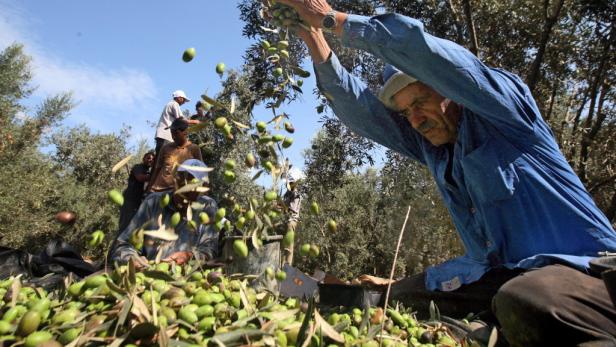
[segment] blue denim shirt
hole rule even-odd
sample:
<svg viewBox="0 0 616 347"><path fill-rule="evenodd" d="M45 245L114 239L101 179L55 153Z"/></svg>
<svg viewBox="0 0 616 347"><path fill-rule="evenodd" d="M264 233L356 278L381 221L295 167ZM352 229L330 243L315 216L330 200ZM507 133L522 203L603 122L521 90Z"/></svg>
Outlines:
<svg viewBox="0 0 616 347"><path fill-rule="evenodd" d="M199 212L206 212L212 221L218 208L216 203L212 198L205 196L200 196L197 202L200 206L192 208L193 220L198 229L192 230L184 217L174 229L179 238L174 241L164 241L147 236L144 237L144 246L140 249L135 249L129 240L134 231L142 227L146 230L156 230L158 226L158 218L162 213L162 224L170 225L171 216L177 211L172 202L162 209L160 201L166 192L150 193L144 200L128 226L118 235L116 243L110 253L112 261L125 264L131 256L143 256L150 260L154 260L162 247L161 259L167 258L174 253L182 251L191 251L197 259L210 260L217 256L219 234L212 224L204 225L200 223Z"/></svg>
<svg viewBox="0 0 616 347"><path fill-rule="evenodd" d="M347 46L367 51L428 85L463 108L456 143L452 146L434 146L413 129L405 118L387 110L362 81L348 73L333 54L326 62L315 65L318 86L329 100L336 115L355 132L425 164L432 174L464 245L465 255L427 269L426 287L431 290L451 290L477 280L491 268L501 266L526 269L556 263L563 263L585 271L589 262L600 251L616 251L616 234L560 151L549 127L542 118L527 86L516 76L503 70L487 67L466 49L452 42L426 34L420 21L395 14L387 14L374 17L350 15L344 25L342 41ZM446 180L446 171L451 160L451 178Z"/></svg>

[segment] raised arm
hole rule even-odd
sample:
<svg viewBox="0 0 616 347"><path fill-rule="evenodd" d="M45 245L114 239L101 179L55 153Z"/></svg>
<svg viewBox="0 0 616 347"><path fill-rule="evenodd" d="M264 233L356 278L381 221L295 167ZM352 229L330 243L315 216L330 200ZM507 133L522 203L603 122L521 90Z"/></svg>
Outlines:
<svg viewBox="0 0 616 347"><path fill-rule="evenodd" d="M425 146L429 145L410 125L404 118L387 110L384 106L362 81L348 72L340 63L335 54L331 51L320 30L312 30L311 32L299 31L300 35L309 48L314 64L318 87L328 99L337 117L341 119L345 124L359 135L369 138L382 145L425 163L424 154Z"/></svg>
<svg viewBox="0 0 616 347"><path fill-rule="evenodd" d="M439 93L499 126L505 125L508 131L515 130L517 134L530 133L533 129L533 124L539 114L537 107L527 87L517 76L502 70L487 67L466 49L450 41L438 38L424 32L422 23L417 20L397 14L388 14L372 17L365 17L338 12L334 15L337 23L333 31L342 41L344 45L369 52L433 88ZM278 0L295 8L305 22L316 28L321 28L323 19L332 9L325 0ZM325 61L329 48L319 50L320 54L312 54L320 47L306 41L315 62ZM305 41L309 33L300 28L299 33Z"/></svg>
<svg viewBox="0 0 616 347"><path fill-rule="evenodd" d="M535 103L526 85L516 76L508 72L486 66L469 51L453 42L435 37L424 32L422 23L417 20L397 14L387 14L370 18L350 14L346 19L342 36L343 43L348 46L368 51L433 88L442 95L467 108L497 125L504 125L517 130L530 132L533 128L532 124L539 113Z"/></svg>

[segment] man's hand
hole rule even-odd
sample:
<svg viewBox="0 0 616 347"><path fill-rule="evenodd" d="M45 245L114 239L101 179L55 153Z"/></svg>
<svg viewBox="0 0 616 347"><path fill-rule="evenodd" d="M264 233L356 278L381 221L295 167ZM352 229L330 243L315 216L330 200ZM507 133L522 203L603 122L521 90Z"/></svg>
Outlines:
<svg viewBox="0 0 616 347"><path fill-rule="evenodd" d="M148 259L142 256L133 256L132 259L134 263L136 269L139 270L144 269L142 268L147 268L149 265Z"/></svg>
<svg viewBox="0 0 616 347"><path fill-rule="evenodd" d="M317 28L321 28L322 21L326 14L332 11L332 7L324 0L278 0L278 2L289 6L293 8L306 23L313 27Z"/></svg>
<svg viewBox="0 0 616 347"><path fill-rule="evenodd" d="M179 265L181 265L187 262L193 256L192 252L188 251L179 251L181 252L176 252L161 261L168 262L174 262Z"/></svg>

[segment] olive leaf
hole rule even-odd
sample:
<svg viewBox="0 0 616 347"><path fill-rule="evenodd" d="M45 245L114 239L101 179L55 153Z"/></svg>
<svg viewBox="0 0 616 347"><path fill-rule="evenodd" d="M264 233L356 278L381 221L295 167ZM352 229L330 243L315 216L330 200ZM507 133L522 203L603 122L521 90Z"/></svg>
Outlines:
<svg viewBox="0 0 616 347"><path fill-rule="evenodd" d="M124 289L116 285L111 279L107 278L106 283L110 290L120 294L127 294L127 291Z"/></svg>
<svg viewBox="0 0 616 347"><path fill-rule="evenodd" d="M276 33L279 33L279 29L275 28L277 29L273 29L263 26L259 26L260 29L266 32L278 34Z"/></svg>
<svg viewBox="0 0 616 347"><path fill-rule="evenodd" d="M203 186L203 182L196 182L198 183L193 183L187 184L178 189L174 192L174 195L180 194L188 192L195 191L200 193L204 193L210 190L209 189L209 188Z"/></svg>
<svg viewBox="0 0 616 347"><path fill-rule="evenodd" d="M328 337L336 342L343 344L345 341L342 335L337 332L328 322L323 319L316 309L314 312L315 325L316 329L320 329L320 332L325 334Z"/></svg>
<svg viewBox="0 0 616 347"><path fill-rule="evenodd" d="M271 335L267 333L258 329L240 329L228 332L214 335L210 341L213 343L216 343L220 345L225 346L225 344L234 344L238 342L244 342L246 339L259 338L266 335Z"/></svg>
<svg viewBox="0 0 616 347"><path fill-rule="evenodd" d="M254 181L258 179L262 174L265 171L263 170L259 170L252 178L251 180Z"/></svg>
<svg viewBox="0 0 616 347"><path fill-rule="evenodd" d="M258 237L258 232L257 234L256 230L252 233L251 238L251 240L254 248L256 249L254 250L258 250L260 249Z"/></svg>
<svg viewBox="0 0 616 347"><path fill-rule="evenodd" d="M232 115L234 114L236 107L236 103L234 95L233 97L232 95L229 109L229 113Z"/></svg>
<svg viewBox="0 0 616 347"><path fill-rule="evenodd" d="M267 312L260 312L259 315L260 316L269 320L276 321L282 321L287 319L296 315L299 310L300 309L292 309L290 310L281 311Z"/></svg>
<svg viewBox="0 0 616 347"><path fill-rule="evenodd" d="M189 222L190 221L193 219L193 213L192 209L190 205L187 206L186 214L186 218Z"/></svg>
<svg viewBox="0 0 616 347"><path fill-rule="evenodd" d="M498 341L498 332L496 328L494 327L493 327L490 334L487 346L490 347L495 347Z"/></svg>
<svg viewBox="0 0 616 347"><path fill-rule="evenodd" d="M208 123L206 122L201 122L199 123L190 125L187 129L188 133L196 133L204 129L208 126Z"/></svg>
<svg viewBox="0 0 616 347"><path fill-rule="evenodd" d="M302 346L305 340L306 340L307 334L306 334L315 311L315 302L314 297L311 297L308 303L308 307L303 321L298 333L297 340L297 346Z"/></svg>
<svg viewBox="0 0 616 347"><path fill-rule="evenodd" d="M10 293L11 302L11 306L12 308L16 306L19 295L19 291L20 292L22 287L20 277L21 279L21 273L20 275L14 278L11 284Z"/></svg>
<svg viewBox="0 0 616 347"><path fill-rule="evenodd" d="M178 239L178 235L171 229L161 228L162 229L148 231L144 231L144 235L159 239L166 241L174 241Z"/></svg>
<svg viewBox="0 0 616 347"><path fill-rule="evenodd" d="M293 73L303 78L307 78L311 75L309 71L304 70L301 68L297 66L291 66L290 69L291 69Z"/></svg>
<svg viewBox="0 0 616 347"><path fill-rule="evenodd" d="M131 307L131 313L136 316L139 321L145 321L149 322L152 318L149 311L147 307L141 298L136 295L134 295L132 299L133 300L133 304Z"/></svg>
<svg viewBox="0 0 616 347"><path fill-rule="evenodd" d="M431 299L429 306L430 321L439 321L440 319L440 312L436 304Z"/></svg>
<svg viewBox="0 0 616 347"><path fill-rule="evenodd" d="M240 282L240 296L242 303L244 307L248 312L250 314L254 314L256 310L255 309L250 303L247 296L246 291L247 290L246 285L246 280Z"/></svg>
<svg viewBox="0 0 616 347"><path fill-rule="evenodd" d="M242 123L232 120L232 124L233 123L239 128L246 129L250 129L250 126L248 126Z"/></svg>
<svg viewBox="0 0 616 347"><path fill-rule="evenodd" d="M132 257L128 260L128 266L127 273L126 277L131 287L134 287L136 283L136 272L134 260L135 261Z"/></svg>
<svg viewBox="0 0 616 347"><path fill-rule="evenodd" d="M211 98L204 94L200 96L202 97L201 98L210 104L218 108L226 110L226 107L221 103Z"/></svg>
<svg viewBox="0 0 616 347"><path fill-rule="evenodd" d="M192 165L180 164L179 167L184 169L187 170L199 172L205 172L207 173L213 171L214 169L209 167L193 166Z"/></svg>
<svg viewBox="0 0 616 347"><path fill-rule="evenodd" d="M115 330L113 335L116 336L117 334L118 328L124 325L132 306L132 300L128 297L124 297L124 298L121 302L122 309L121 310L119 315L118 316L118 321L116 325Z"/></svg>
<svg viewBox="0 0 616 347"><path fill-rule="evenodd" d="M133 155L130 155L121 160L112 167L112 173L114 173L121 169L124 166L132 159Z"/></svg>

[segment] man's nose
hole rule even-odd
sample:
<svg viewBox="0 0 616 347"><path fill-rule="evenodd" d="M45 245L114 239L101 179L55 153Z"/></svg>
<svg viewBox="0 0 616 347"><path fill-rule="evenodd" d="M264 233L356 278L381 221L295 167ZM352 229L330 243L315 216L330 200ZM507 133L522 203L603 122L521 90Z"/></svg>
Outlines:
<svg viewBox="0 0 616 347"><path fill-rule="evenodd" d="M407 117L407 119L413 128L416 128L420 126L426 119L427 118L419 113L414 109L415 110L411 110L411 114Z"/></svg>

